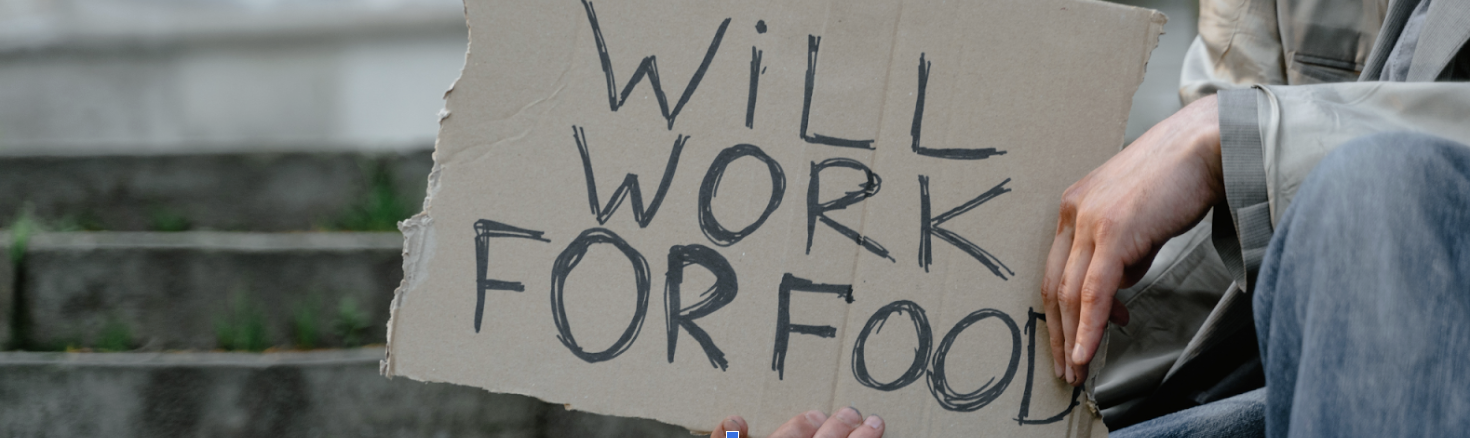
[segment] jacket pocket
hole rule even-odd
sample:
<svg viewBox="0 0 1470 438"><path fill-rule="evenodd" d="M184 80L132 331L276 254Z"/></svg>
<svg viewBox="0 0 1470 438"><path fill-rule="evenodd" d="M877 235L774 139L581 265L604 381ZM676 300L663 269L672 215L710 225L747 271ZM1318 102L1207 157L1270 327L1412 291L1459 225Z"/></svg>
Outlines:
<svg viewBox="0 0 1470 438"><path fill-rule="evenodd" d="M1361 67L1353 62L1305 54L1298 52L1293 54L1293 59L1291 70L1297 74L1297 84L1349 82L1356 81L1361 74Z"/></svg>

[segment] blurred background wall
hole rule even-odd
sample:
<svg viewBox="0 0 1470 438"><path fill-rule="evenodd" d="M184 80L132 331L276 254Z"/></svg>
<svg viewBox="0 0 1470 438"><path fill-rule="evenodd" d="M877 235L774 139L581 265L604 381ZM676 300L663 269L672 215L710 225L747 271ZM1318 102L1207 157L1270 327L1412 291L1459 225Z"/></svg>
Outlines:
<svg viewBox="0 0 1470 438"><path fill-rule="evenodd" d="M464 60L466 33L461 2L454 0L0 0L0 151L7 154L186 153L251 150L402 150L431 146L443 94L457 77Z"/></svg>

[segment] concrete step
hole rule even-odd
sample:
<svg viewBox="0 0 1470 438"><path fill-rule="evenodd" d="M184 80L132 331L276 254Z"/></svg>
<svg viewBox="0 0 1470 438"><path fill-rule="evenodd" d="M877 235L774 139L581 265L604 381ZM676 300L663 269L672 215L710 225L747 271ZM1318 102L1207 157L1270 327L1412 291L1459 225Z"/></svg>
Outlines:
<svg viewBox="0 0 1470 438"><path fill-rule="evenodd" d="M15 267L9 250L10 236L8 232L0 231L0 256L0 350L6 349L11 343L15 312Z"/></svg>
<svg viewBox="0 0 1470 438"><path fill-rule="evenodd" d="M413 152L391 153L336 152L332 153L258 153L104 156L0 156L0 204L0 221L7 223L29 209L29 216L46 228L57 230L169 231L191 230L276 231L327 229L393 230L392 223L420 210L431 162L431 150L421 149Z"/></svg>
<svg viewBox="0 0 1470 438"><path fill-rule="evenodd" d="M32 350L89 348L112 350L232 349L314 348L382 343L385 339L385 327L393 291L401 280L401 236L397 233L78 232L37 234L29 238L16 273L15 347Z"/></svg>
<svg viewBox="0 0 1470 438"><path fill-rule="evenodd" d="M378 374L378 360L384 356L381 347L299 353L0 353L0 418L0 436L51 437L364 437L651 437L688 438L688 433L680 428L648 420L627 419L574 412L524 396L495 394L471 387L384 378Z"/></svg>

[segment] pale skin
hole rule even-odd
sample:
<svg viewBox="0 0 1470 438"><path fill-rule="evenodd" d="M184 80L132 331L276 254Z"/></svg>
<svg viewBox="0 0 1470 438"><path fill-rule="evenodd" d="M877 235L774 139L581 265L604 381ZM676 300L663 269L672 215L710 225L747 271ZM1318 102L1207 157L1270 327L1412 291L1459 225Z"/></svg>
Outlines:
<svg viewBox="0 0 1470 438"><path fill-rule="evenodd" d="M881 438L885 429L884 421L876 415L870 415L865 418L855 408L845 407L829 416L818 410L812 410L796 416L778 428L767 438ZM738 431L741 438L748 436L748 425L741 416L729 416L710 434L711 438L725 438L725 431Z"/></svg>
<svg viewBox="0 0 1470 438"><path fill-rule="evenodd" d="M1129 319L1128 310L1115 298L1116 290L1134 285L1147 271L1162 244L1191 228L1225 195L1221 159L1217 101L1214 95L1197 100L1150 129L1133 143L1067 189L1063 194L1055 238L1049 254L1041 291L1054 363L1054 374L1075 386L1083 383L1109 320L1125 326Z"/></svg>
<svg viewBox="0 0 1470 438"><path fill-rule="evenodd" d="M1117 290L1134 285L1148 269L1162 244L1198 224L1210 208L1224 199L1225 194L1221 164L1218 104L1214 95L1197 100L1150 129L1122 151L1069 187L1063 194L1056 233L1049 255L1041 289L1056 377L1081 386L1109 321L1123 326L1129 322L1128 310L1115 297ZM798 415L781 426L770 438L880 438L884 432L884 421L876 416L862 417L854 408L843 408L830 417L815 410ZM739 431L741 437L747 436L748 426L740 416L730 416L712 433L711 438L724 438L724 431Z"/></svg>

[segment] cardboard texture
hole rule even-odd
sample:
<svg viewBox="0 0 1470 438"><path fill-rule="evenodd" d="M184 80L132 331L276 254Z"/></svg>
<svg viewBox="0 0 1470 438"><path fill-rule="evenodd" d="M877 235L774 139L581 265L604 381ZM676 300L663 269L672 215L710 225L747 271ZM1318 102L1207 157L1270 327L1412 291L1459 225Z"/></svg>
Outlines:
<svg viewBox="0 0 1470 438"><path fill-rule="evenodd" d="M394 302L385 374L523 394L597 413L650 418L705 431L730 414L743 415L760 437L803 410L852 406L887 419L888 436L1105 436L1106 430L1080 394L1053 377L1038 289L1063 189L1119 150L1131 101L1164 20L1162 13L1102 2L1065 0L909 1L470 1L466 5L472 40L463 75L447 96L425 212L405 222L405 280Z"/></svg>

